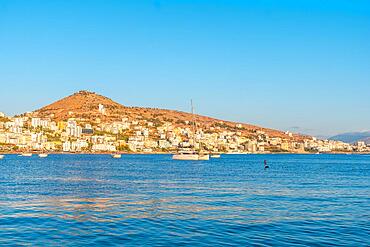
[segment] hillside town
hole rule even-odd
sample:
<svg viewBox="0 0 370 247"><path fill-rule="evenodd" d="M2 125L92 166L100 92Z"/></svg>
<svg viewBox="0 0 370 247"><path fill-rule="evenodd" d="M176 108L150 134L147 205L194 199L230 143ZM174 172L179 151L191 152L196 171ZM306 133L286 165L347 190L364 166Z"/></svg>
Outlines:
<svg viewBox="0 0 370 247"><path fill-rule="evenodd" d="M10 117L0 112L0 152L55 152L78 153L111 153L115 152L130 153L172 153L185 148L201 149L210 153L231 153L235 154L242 153L297 153L370 152L370 146L362 142L351 144L338 141L326 140L321 140L311 137L300 140L292 139L293 134L289 132L284 133L286 137L273 137L261 130L256 130L250 135L245 135L242 124L237 124L232 128L222 128L222 121L213 126L203 126L190 121L186 121L180 125L176 124L172 121L150 121L139 116L134 119L124 117L119 121L106 122L97 117L93 120L81 118L70 118L64 121L55 121L50 118L39 118L36 113L31 112L18 116ZM106 109L103 104L99 104L97 110L102 116L106 115Z"/></svg>

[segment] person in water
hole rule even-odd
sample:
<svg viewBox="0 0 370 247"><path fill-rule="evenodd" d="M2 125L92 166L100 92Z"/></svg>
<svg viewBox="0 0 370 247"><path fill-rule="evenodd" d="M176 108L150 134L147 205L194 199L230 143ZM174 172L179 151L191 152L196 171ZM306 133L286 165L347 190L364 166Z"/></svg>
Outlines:
<svg viewBox="0 0 370 247"><path fill-rule="evenodd" d="M267 165L267 160L264 160L264 167L265 169L269 168L268 163Z"/></svg>

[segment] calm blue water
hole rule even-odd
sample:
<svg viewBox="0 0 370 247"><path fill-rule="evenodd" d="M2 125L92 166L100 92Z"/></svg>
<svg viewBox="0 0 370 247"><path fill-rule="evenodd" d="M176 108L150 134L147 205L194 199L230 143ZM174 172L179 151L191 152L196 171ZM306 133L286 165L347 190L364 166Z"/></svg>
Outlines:
<svg viewBox="0 0 370 247"><path fill-rule="evenodd" d="M0 245L76 246L89 245L112 246L116 245L133 246L143 245L160 246L186 245L195 246L239 245L270 246L369 246L370 224L370 156L360 155L229 155L210 161L195 162L187 161L172 161L170 155L124 155L119 161L106 155L51 155L43 160L35 156L30 158L7 155L0 163ZM269 160L270 170L263 170L263 159Z"/></svg>

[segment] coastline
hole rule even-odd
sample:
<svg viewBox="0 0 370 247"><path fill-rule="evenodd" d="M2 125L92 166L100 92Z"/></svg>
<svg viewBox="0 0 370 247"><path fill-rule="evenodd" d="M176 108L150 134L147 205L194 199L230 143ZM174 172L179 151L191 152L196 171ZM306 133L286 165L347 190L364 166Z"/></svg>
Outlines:
<svg viewBox="0 0 370 247"><path fill-rule="evenodd" d="M23 152L0 152L0 155L20 155L23 153L31 153L35 155L42 154L54 155L52 154L60 155L110 155L114 154L129 155L171 155L175 153L176 152L113 152L115 153L109 152L46 152L30 151L27 151ZM266 152L262 153L221 153L221 155L267 155L288 154L311 155L335 154L358 155L369 155L370 153L370 152L333 152L317 153L311 152L313 153L305 152L298 153L296 152Z"/></svg>

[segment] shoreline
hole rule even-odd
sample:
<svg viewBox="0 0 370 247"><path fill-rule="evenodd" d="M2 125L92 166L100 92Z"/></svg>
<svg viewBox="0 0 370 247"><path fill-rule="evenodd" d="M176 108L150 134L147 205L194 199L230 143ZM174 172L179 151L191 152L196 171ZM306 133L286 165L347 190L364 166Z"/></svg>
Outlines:
<svg viewBox="0 0 370 247"><path fill-rule="evenodd" d="M115 153L109 152L35 152L37 151L31 152L26 152L28 151L24 152L3 152L5 153L0 152L0 155L20 155L23 153L30 153L34 155L43 154L54 155L52 154L59 155L111 155L115 154L128 155L172 155L176 153L174 152L154 152L150 153L144 152L113 152ZM319 153L307 153L309 152L302 153L280 152L267 152L265 153L221 153L221 155L269 155L286 154L309 155L337 154L356 155L369 155L370 153L370 152L341 152Z"/></svg>

